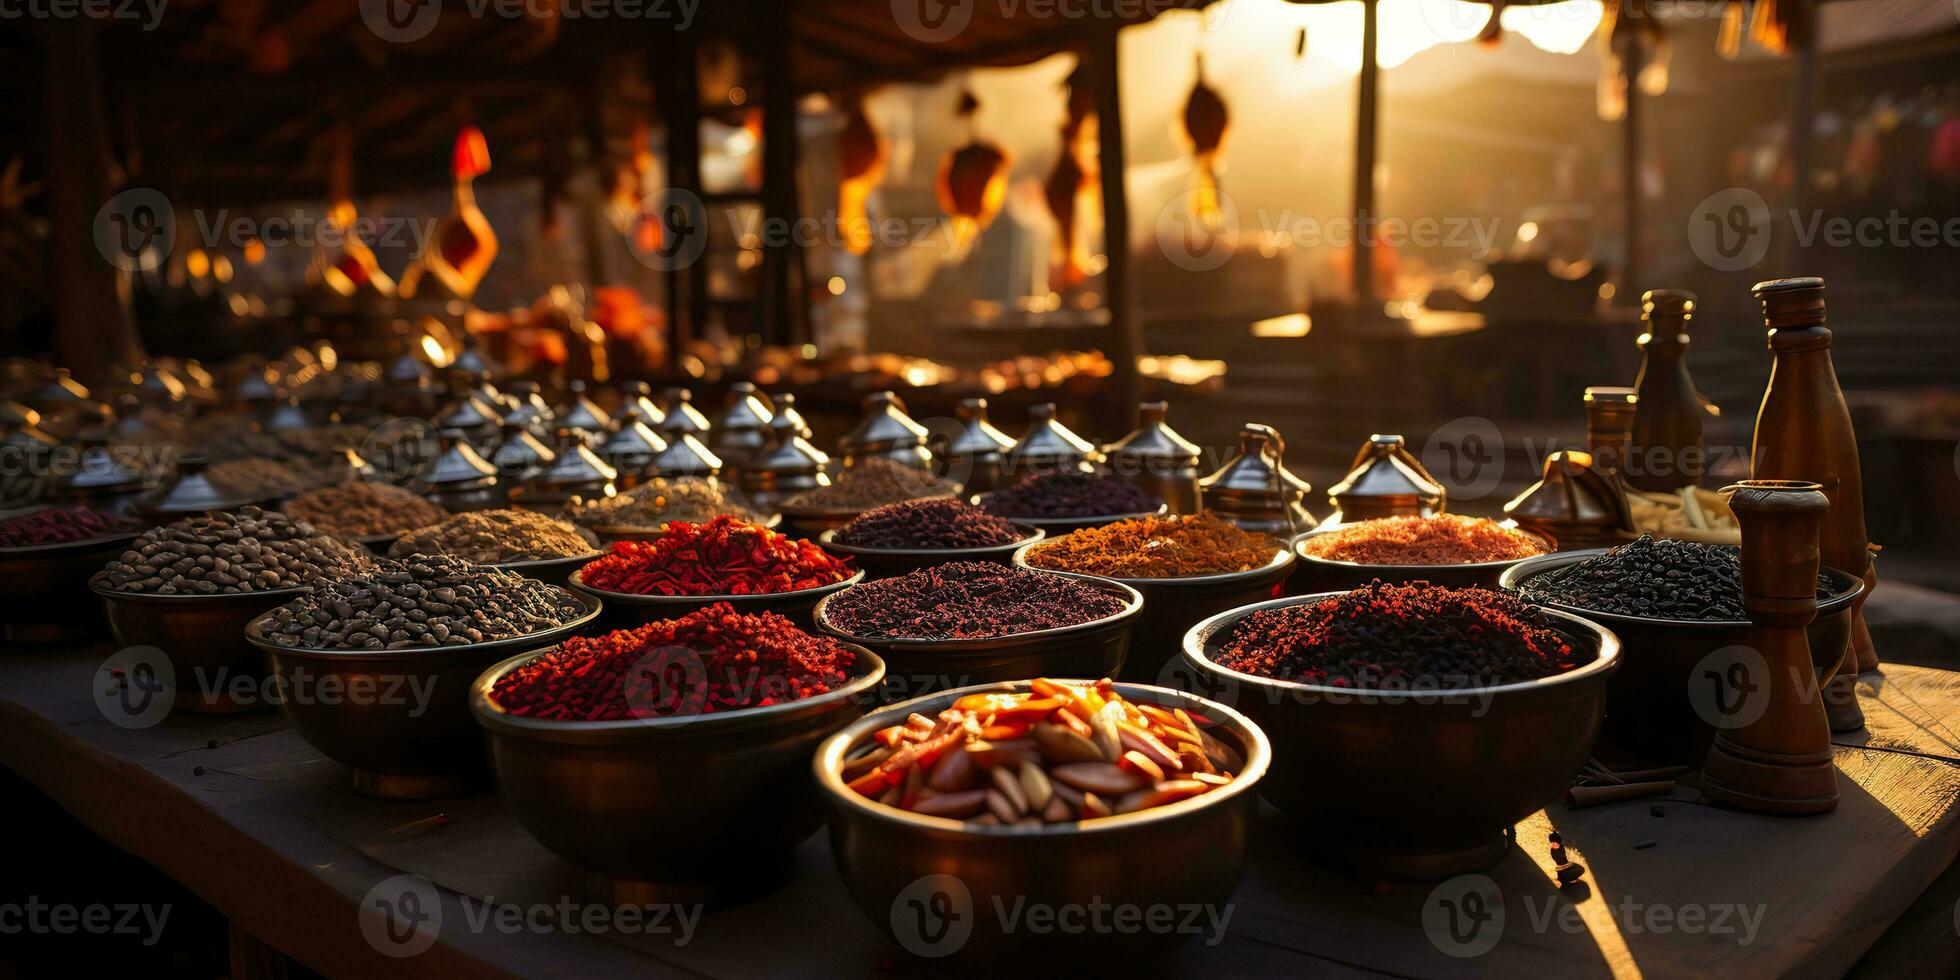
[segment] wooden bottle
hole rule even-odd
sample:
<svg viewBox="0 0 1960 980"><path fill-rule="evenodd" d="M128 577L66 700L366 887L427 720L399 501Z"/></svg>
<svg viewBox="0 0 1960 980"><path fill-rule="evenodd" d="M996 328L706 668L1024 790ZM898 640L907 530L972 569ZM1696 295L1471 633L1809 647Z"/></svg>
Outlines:
<svg viewBox="0 0 1960 980"><path fill-rule="evenodd" d="M1755 655L1738 660L1737 696L1741 698L1734 727L1719 727L1702 771L1702 791L1716 802L1756 812L1784 814L1818 813L1834 809L1838 800L1828 721L1817 691L1806 628L1817 615L1816 578L1819 567L1818 531L1832 505L1818 484L1783 480L1750 480L1736 486L1730 501L1742 534L1741 558L1745 608L1751 623L1747 649Z"/></svg>
<svg viewBox="0 0 1960 980"><path fill-rule="evenodd" d="M1690 342L1688 327L1697 301L1693 293L1681 290L1663 289L1643 293L1643 314L1648 330L1638 339L1644 358L1635 385L1636 392L1629 450L1619 467L1626 482L1639 490L1667 492L1698 484L1705 466L1701 400L1687 369L1686 354Z"/></svg>
<svg viewBox="0 0 1960 980"><path fill-rule="evenodd" d="M1631 440L1636 403L1636 389L1624 387L1593 386L1585 389L1584 402L1587 420L1587 446L1596 466L1606 471L1618 472Z"/></svg>

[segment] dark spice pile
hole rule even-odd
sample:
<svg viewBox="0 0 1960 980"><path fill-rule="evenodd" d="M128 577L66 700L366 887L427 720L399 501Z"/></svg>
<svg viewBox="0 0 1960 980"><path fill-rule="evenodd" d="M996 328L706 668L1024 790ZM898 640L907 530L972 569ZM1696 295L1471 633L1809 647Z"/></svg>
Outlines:
<svg viewBox="0 0 1960 980"><path fill-rule="evenodd" d="M1381 565L1448 565L1517 560L1546 553L1544 545L1528 533L1505 527L1489 519L1446 514L1433 516L1397 516L1362 521L1305 539L1300 547L1305 554L1326 560Z"/></svg>
<svg viewBox="0 0 1960 980"><path fill-rule="evenodd" d="M1735 548L1678 539L1657 539L1647 535L1599 555L1526 579L1518 590L1529 599L1610 613L1647 618L1712 622L1739 622L1748 619L1744 606L1739 551ZM1818 575L1818 595L1821 600L1837 594L1829 578Z"/></svg>
<svg viewBox="0 0 1960 980"><path fill-rule="evenodd" d="M1220 666L1263 677L1335 687L1366 689L1460 689L1529 680L1561 673L1577 666L1574 650L1542 613L1515 597L1479 588L1450 589L1424 585L1402 586L1376 583L1324 601L1254 612L1238 622L1212 657Z"/></svg>
<svg viewBox="0 0 1960 980"><path fill-rule="evenodd" d="M319 484L325 477L318 471L298 468L277 459L256 456L214 461L208 467L205 474L212 484L238 498L261 500L295 495Z"/></svg>
<svg viewBox="0 0 1960 980"><path fill-rule="evenodd" d="M939 480L924 472L884 458L869 457L841 473L831 485L814 489L787 500L784 506L844 511L859 510L920 498L952 495L958 490L958 485Z"/></svg>
<svg viewBox="0 0 1960 980"><path fill-rule="evenodd" d="M1051 519L1139 514L1156 510L1158 504L1136 485L1120 478L1057 471L1030 475L1013 485L990 494L983 501L988 512L1009 517Z"/></svg>
<svg viewBox="0 0 1960 980"><path fill-rule="evenodd" d="M113 535L118 530L115 520L111 517L84 507L68 508L53 507L0 520L0 548L35 547L81 541Z"/></svg>
<svg viewBox="0 0 1960 980"><path fill-rule="evenodd" d="M1245 530L1208 512L1201 515L1135 518L1096 528L1080 529L1027 550L1026 563L1040 568L1118 578L1173 578L1238 572L1263 567L1280 550L1272 538Z"/></svg>
<svg viewBox="0 0 1960 980"><path fill-rule="evenodd" d="M143 533L122 556L91 577L91 585L102 589L163 595L237 593L296 587L324 577L358 572L373 566L368 553L281 513L248 506L235 511L187 517Z"/></svg>
<svg viewBox="0 0 1960 980"><path fill-rule="evenodd" d="M378 571L363 577L343 578L321 584L309 593L273 611L263 633L273 644L312 649L405 649L413 647L458 646L530 635L559 626L585 615L585 606L565 590L513 573L446 556L419 555L405 560L382 560Z"/></svg>
<svg viewBox="0 0 1960 980"><path fill-rule="evenodd" d="M399 533L439 523L448 517L448 512L440 506L396 486L365 481L353 481L307 491L286 505L286 512L297 519L306 521L324 532L356 537Z"/></svg>
<svg viewBox="0 0 1960 980"><path fill-rule="evenodd" d="M932 498L885 505L863 513L836 531L832 539L837 543L855 547L890 549L969 549L1004 546L1021 540L1025 535L1009 521L965 502L951 498Z"/></svg>
<svg viewBox="0 0 1960 980"><path fill-rule="evenodd" d="M420 554L449 554L475 562L487 564L569 557L593 553L595 546L569 525L537 512L513 509L498 509L457 514L436 524L404 533L389 549L391 558Z"/></svg>
<svg viewBox="0 0 1960 980"><path fill-rule="evenodd" d="M1115 615L1126 607L1125 599L1074 578L990 563L953 562L851 587L829 599L823 614L828 625L851 636L878 639L961 639L998 637L1081 624Z"/></svg>
<svg viewBox="0 0 1960 980"><path fill-rule="evenodd" d="M830 555L813 542L796 540L770 530L725 516L704 524L670 523L666 534L651 541L615 541L607 554L580 569L581 582L596 589L640 595L691 596L773 594L832 585L853 575L847 561Z"/></svg>
<svg viewBox="0 0 1960 980"><path fill-rule="evenodd" d="M603 721L698 715L785 703L830 692L848 681L856 655L837 641L804 633L788 619L775 613L742 614L723 602L679 618L590 638L576 637L499 678L490 695L493 701L511 714L539 719Z"/></svg>
<svg viewBox="0 0 1960 980"><path fill-rule="evenodd" d="M728 494L719 482L695 477L654 478L618 495L586 501L567 509L566 516L577 523L591 527L657 528L674 521L703 524L721 515L749 522L759 521L759 516Z"/></svg>

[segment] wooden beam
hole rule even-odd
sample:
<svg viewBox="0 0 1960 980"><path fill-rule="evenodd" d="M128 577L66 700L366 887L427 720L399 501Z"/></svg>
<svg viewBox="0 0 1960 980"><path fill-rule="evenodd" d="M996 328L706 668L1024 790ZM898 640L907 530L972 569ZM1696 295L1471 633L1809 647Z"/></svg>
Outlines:
<svg viewBox="0 0 1960 980"><path fill-rule="evenodd" d="M1105 302L1109 314L1110 356L1114 366L1109 417L1120 428L1141 399L1141 386L1136 362L1144 347L1141 323L1137 317L1136 287L1131 268L1130 214L1128 205L1119 59L1120 25L1111 25L1095 35L1086 57L1098 123L1099 161L1106 261L1104 274Z"/></svg>
<svg viewBox="0 0 1960 980"><path fill-rule="evenodd" d="M1624 251L1620 288L1615 299L1620 303L1638 305L1643 288L1638 259L1641 217L1640 186L1640 150L1643 138L1642 104L1638 87L1638 78L1645 64L1647 54L1644 42L1636 35L1628 46L1626 59L1622 67L1625 74L1625 104L1622 130L1623 224Z"/></svg>
<svg viewBox="0 0 1960 980"><path fill-rule="evenodd" d="M650 53L654 62L652 76L658 80L657 98L665 121L665 156L667 186L699 196L700 190L700 106L698 52L696 44L685 41L654 47ZM666 270L670 349L677 351L685 343L701 335L707 288L705 261L698 261ZM695 229L693 233L705 235L705 229Z"/></svg>
<svg viewBox="0 0 1960 980"><path fill-rule="evenodd" d="M51 246L51 282L55 324L54 345L58 361L91 385L110 378L112 366L131 369L145 356L130 310L131 274L117 268L98 250L94 233L99 212L115 192L107 175L110 158L92 24L73 18L51 22L44 64L46 86ZM170 214L152 214L151 219L170 221Z"/></svg>
<svg viewBox="0 0 1960 980"><path fill-rule="evenodd" d="M1362 58L1357 83L1356 133L1353 193L1355 216L1350 286L1357 310L1363 316L1371 316L1378 312L1374 285L1373 236L1370 223L1375 217L1374 179L1377 161L1379 81L1377 0L1362 0L1363 16Z"/></svg>
<svg viewBox="0 0 1960 980"><path fill-rule="evenodd" d="M794 228L799 217L797 178L798 150L796 96L792 71L792 46L786 18L767 18L758 38L763 90L763 176L761 192L764 220L762 329L766 342L782 345L798 344L808 338L803 326L808 301L801 276L802 252Z"/></svg>

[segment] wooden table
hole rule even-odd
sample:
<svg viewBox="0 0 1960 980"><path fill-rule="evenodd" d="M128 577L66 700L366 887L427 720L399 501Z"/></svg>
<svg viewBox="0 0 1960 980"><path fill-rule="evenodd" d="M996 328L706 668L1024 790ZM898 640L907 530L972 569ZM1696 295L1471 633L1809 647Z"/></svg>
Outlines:
<svg viewBox="0 0 1960 980"><path fill-rule="evenodd" d="M1447 937L1433 942L1421 923L1474 881L1380 883L1349 878L1302 859L1283 817L1265 812L1222 940L1185 944L1174 966L1184 973L1439 976L1488 974L1830 976L1856 971L1952 974L1960 962L1954 903L1960 876L1943 877L1960 845L1960 673L1896 665L1859 685L1870 730L1837 743L1842 804L1826 817L1777 819L1719 810L1680 788L1655 816L1649 800L1574 811L1556 804L1517 827L1518 848L1486 876L1501 890L1505 919L1492 949L1473 957ZM13 651L0 669L0 759L101 836L178 879L258 940L328 976L584 976L635 973L731 976L908 973L918 968L850 903L820 833L801 846L795 882L768 898L701 917L685 944L666 937L505 931L482 919L483 904L552 905L580 893L572 872L522 831L495 795L427 803L377 801L352 795L344 775L271 714L219 718L178 713L148 730L119 729L97 711L90 688L107 648L61 653ZM439 941L414 957L388 957L364 939L357 910L370 890L402 873L427 876L441 905ZM1544 842L1555 827L1588 871L1580 884L1556 889Z"/></svg>

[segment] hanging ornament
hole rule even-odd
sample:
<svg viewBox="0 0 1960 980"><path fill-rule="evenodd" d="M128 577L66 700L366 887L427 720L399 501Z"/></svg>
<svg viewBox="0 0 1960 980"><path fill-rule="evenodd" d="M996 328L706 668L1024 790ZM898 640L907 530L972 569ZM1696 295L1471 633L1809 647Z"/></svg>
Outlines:
<svg viewBox="0 0 1960 980"><path fill-rule="evenodd" d="M942 209L951 217L955 251L963 252L977 234L988 226L1004 204L1010 159L1006 152L993 143L980 141L972 132L972 122L979 104L969 90L962 94L957 114L966 119L969 127L969 143L949 152L941 163L936 182L937 195Z"/></svg>
<svg viewBox="0 0 1960 980"><path fill-rule="evenodd" d="M328 175L328 198L327 229L333 233L320 235L309 278L340 296L350 298L364 292L387 296L395 293L396 285L379 264L366 242L357 233L358 213L352 199L352 129L344 124L335 128L332 134ZM327 242L337 243L330 249Z"/></svg>
<svg viewBox="0 0 1960 980"><path fill-rule="evenodd" d="M889 152L888 143L876 132L864 107L864 97L862 91L850 91L839 97L845 125L838 135L840 181L839 190L839 222L845 248L851 255L862 255L868 250L873 238L868 212L868 197L883 179Z"/></svg>
<svg viewBox="0 0 1960 980"><path fill-rule="evenodd" d="M452 209L438 224L433 241L420 260L425 273L454 297L467 300L473 295L498 252L497 239L487 219L474 200L473 180L491 167L486 137L478 127L465 125L458 133L452 157Z"/></svg>
<svg viewBox="0 0 1960 980"><path fill-rule="evenodd" d="M1195 218L1208 227L1218 224L1220 209L1218 173L1223 143L1229 126L1229 114L1221 97L1205 83L1202 54L1197 57L1197 78L1187 100L1181 118L1183 132L1190 144L1194 160L1194 183L1190 210Z"/></svg>
<svg viewBox="0 0 1960 980"><path fill-rule="evenodd" d="M1093 92L1086 83L1083 70L1079 65L1064 83L1067 100L1067 115L1061 131L1062 142L1057 160L1044 185L1045 202L1056 222L1058 231L1050 274L1050 289L1059 291L1081 285L1089 276L1086 238L1080 226L1079 215L1095 212L1097 169L1090 156L1090 148L1094 141Z"/></svg>
<svg viewBox="0 0 1960 980"><path fill-rule="evenodd" d="M1745 29L1749 39L1772 54L1784 55L1807 44L1813 23L1814 11L1811 0L1731 0L1724 8L1716 46L1722 57L1732 60L1740 56Z"/></svg>
<svg viewBox="0 0 1960 980"><path fill-rule="evenodd" d="M1479 45L1488 49L1493 49L1501 46L1502 28L1501 19L1506 0L1491 0L1489 18L1475 39Z"/></svg>
<svg viewBox="0 0 1960 980"><path fill-rule="evenodd" d="M1640 92L1651 96L1663 94L1667 88L1672 45L1665 31L1652 14L1630 15L1617 4L1608 4L1595 35L1601 56L1601 71L1597 85L1597 112L1602 121L1615 121L1624 117L1629 84L1636 85ZM1628 64L1638 64L1642 67L1635 78L1628 79Z"/></svg>

